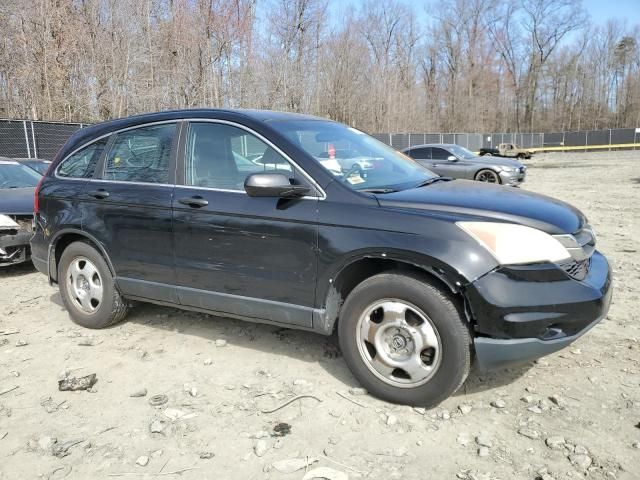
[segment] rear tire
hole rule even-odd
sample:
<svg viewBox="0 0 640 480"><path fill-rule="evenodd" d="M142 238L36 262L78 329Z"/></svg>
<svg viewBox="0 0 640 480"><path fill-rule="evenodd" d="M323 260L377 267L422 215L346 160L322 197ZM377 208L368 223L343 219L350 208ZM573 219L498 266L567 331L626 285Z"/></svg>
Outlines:
<svg viewBox="0 0 640 480"><path fill-rule="evenodd" d="M341 350L347 364L358 381L372 394L384 400L395 403L426 407L434 407L455 392L464 382L469 372L471 357L471 339L464 315L450 295L415 274L383 273L365 280L350 293L341 310L338 331Z"/></svg>
<svg viewBox="0 0 640 480"><path fill-rule="evenodd" d="M86 328L97 329L108 327L124 319L128 311L128 303L122 298L115 285L114 279L106 262L100 253L92 246L87 243L79 241L72 243L63 251L58 268L58 280L60 293L65 307L74 322Z"/></svg>

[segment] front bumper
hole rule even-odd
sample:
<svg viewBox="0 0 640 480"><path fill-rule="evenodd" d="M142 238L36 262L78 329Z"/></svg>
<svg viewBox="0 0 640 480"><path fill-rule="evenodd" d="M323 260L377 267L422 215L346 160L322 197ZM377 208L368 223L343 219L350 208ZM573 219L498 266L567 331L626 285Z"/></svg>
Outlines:
<svg viewBox="0 0 640 480"><path fill-rule="evenodd" d="M611 302L612 286L610 267L605 257L596 251L591 258L588 275L580 281L573 278L560 268L552 264L544 264L523 266L501 267L477 280L467 287L466 294L472 315L475 320L475 347L477 363L481 370L491 369L531 360L557 351L565 347L587 332L606 316Z"/></svg>
<svg viewBox="0 0 640 480"><path fill-rule="evenodd" d="M525 180L526 176L526 172L510 172L500 171L499 174L501 181L503 185L516 186L522 184Z"/></svg>
<svg viewBox="0 0 640 480"><path fill-rule="evenodd" d="M0 231L0 267L26 262L31 259L31 253L29 243L32 233L31 231L21 230L5 232Z"/></svg>

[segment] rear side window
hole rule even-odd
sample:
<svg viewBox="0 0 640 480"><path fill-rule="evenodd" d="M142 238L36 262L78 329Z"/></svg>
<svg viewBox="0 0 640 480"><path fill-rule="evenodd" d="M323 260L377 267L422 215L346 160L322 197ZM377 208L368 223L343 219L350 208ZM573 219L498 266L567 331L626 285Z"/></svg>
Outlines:
<svg viewBox="0 0 640 480"><path fill-rule="evenodd" d="M414 159L431 159L431 148L417 148L413 149L408 152L408 156L409 156Z"/></svg>
<svg viewBox="0 0 640 480"><path fill-rule="evenodd" d="M89 178L93 176L96 166L107 144L108 136L95 142L81 149L63 161L58 169L57 174L59 177L74 178Z"/></svg>
<svg viewBox="0 0 640 480"><path fill-rule="evenodd" d="M107 180L152 183L169 183L169 165L176 124L163 124L134 129L117 134L116 138L106 158L103 179Z"/></svg>

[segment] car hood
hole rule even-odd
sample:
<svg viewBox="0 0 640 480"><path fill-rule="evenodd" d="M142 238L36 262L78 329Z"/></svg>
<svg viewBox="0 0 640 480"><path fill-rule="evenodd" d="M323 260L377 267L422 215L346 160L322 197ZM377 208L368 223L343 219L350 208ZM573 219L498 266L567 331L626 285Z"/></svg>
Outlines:
<svg viewBox="0 0 640 480"><path fill-rule="evenodd" d="M27 187L25 188L18 188L0 189L0 214L21 215L29 215L33 213L33 206L35 187Z"/></svg>
<svg viewBox="0 0 640 480"><path fill-rule="evenodd" d="M584 215L574 207L562 201L520 189L464 180L453 180L434 183L427 186L376 196L381 206L385 207L442 212L458 215L462 218L485 219L492 221L499 221L516 223L539 229L551 234L562 234L573 233L581 229L586 222Z"/></svg>

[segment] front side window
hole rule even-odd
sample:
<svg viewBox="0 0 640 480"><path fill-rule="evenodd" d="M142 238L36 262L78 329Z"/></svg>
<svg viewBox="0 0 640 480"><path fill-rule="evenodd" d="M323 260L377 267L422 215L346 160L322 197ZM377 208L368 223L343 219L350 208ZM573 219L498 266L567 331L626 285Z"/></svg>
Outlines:
<svg viewBox="0 0 640 480"><path fill-rule="evenodd" d="M190 124L187 137L186 154L186 166L185 179L187 185L228 190L244 191L244 182L247 176L253 173L266 172L273 172L282 173L293 179L299 176L291 164L275 150L257 137L243 129L234 126L209 122L195 122Z"/></svg>
<svg viewBox="0 0 640 480"><path fill-rule="evenodd" d="M456 145L451 145L450 148L451 152L458 157L463 159L470 160L476 158L475 154L469 150L463 147Z"/></svg>
<svg viewBox="0 0 640 480"><path fill-rule="evenodd" d="M129 130L118 134L106 158L103 179L107 180L169 184L169 165L176 124L161 124Z"/></svg>
<svg viewBox="0 0 640 480"><path fill-rule="evenodd" d="M346 185L355 190L366 191L381 190L390 191L411 188L437 176L410 158L368 135L358 130L339 123L321 120L284 120L271 122L270 126L287 137L310 155L330 173ZM341 158L340 152L349 152L349 158Z"/></svg>
<svg viewBox="0 0 640 480"><path fill-rule="evenodd" d="M443 148L433 147L432 150L432 159L437 160L447 160L450 155L451 157L451 153L444 149Z"/></svg>
<svg viewBox="0 0 640 480"><path fill-rule="evenodd" d="M64 160L58 169L57 174L59 177L74 178L88 178L92 177L99 159L107 144L108 137L96 141L78 151Z"/></svg>

